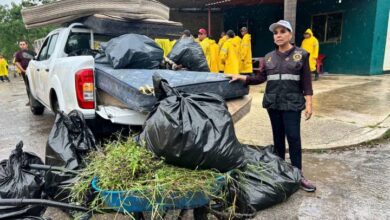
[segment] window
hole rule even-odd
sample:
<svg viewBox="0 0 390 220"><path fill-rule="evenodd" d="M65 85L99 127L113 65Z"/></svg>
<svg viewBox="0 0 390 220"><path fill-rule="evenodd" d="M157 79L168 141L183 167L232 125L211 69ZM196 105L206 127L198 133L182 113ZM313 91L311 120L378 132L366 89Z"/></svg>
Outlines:
<svg viewBox="0 0 390 220"><path fill-rule="evenodd" d="M343 14L339 12L337 13L330 13L326 14L314 15L312 18L312 29L315 36L316 36L320 43L335 42L340 42L341 40L342 32L342 28Z"/></svg>
<svg viewBox="0 0 390 220"><path fill-rule="evenodd" d="M44 42L41 48L41 50L39 54L38 59L40 61L46 60L50 58L55 48L56 43L58 36L58 34L54 34L56 35L49 36Z"/></svg>
<svg viewBox="0 0 390 220"><path fill-rule="evenodd" d="M90 44L91 34L89 33L81 33L73 32L69 37L66 44L65 49L65 53L69 54L73 52L76 52L82 50L99 49L100 47L100 43L109 41L109 40L114 37L110 36L94 34L94 44L92 49L91 46L91 42Z"/></svg>
<svg viewBox="0 0 390 220"><path fill-rule="evenodd" d="M85 50L90 49L90 40L91 36L90 33L72 33L69 37L65 48L65 52L68 54L73 52L81 50Z"/></svg>
<svg viewBox="0 0 390 220"><path fill-rule="evenodd" d="M38 59L39 61L46 60L48 48L48 44L49 44L50 37L48 37L43 44L41 48L40 52L38 56Z"/></svg>
<svg viewBox="0 0 390 220"><path fill-rule="evenodd" d="M54 35L51 37L48 49L47 55L47 59L49 59L51 56L55 48L56 43L58 36L58 34Z"/></svg>

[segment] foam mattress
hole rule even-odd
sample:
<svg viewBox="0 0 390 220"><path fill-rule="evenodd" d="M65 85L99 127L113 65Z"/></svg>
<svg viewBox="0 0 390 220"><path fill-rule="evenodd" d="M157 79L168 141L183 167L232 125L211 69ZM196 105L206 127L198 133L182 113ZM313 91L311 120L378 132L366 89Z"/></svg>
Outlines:
<svg viewBox="0 0 390 220"><path fill-rule="evenodd" d="M114 69L110 66L105 64L96 64L95 73L96 87L102 90L120 101L131 109L142 112L148 112L152 110L157 101L157 99L152 95L143 93L139 90L142 88L153 87L152 76L157 73L163 78L166 79L171 86L176 88L180 91L188 93L205 93L205 92L218 94L227 100L241 97L249 93L249 88L240 82L229 83L229 79L225 78L222 74L218 74L206 72L176 71L169 70L123 69Z"/></svg>

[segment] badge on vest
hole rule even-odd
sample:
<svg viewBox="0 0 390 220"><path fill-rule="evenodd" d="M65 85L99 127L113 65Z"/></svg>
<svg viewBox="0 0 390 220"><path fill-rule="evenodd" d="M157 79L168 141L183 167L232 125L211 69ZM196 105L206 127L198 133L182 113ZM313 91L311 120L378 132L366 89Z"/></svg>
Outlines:
<svg viewBox="0 0 390 220"><path fill-rule="evenodd" d="M293 60L296 62L298 62L302 60L302 53L300 51L296 51L293 55Z"/></svg>

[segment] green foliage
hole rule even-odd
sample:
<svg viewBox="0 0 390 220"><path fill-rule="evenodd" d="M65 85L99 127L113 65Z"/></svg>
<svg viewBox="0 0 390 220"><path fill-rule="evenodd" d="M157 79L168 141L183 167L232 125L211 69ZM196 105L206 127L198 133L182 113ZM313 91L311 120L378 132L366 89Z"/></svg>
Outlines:
<svg viewBox="0 0 390 220"><path fill-rule="evenodd" d="M21 12L22 8L27 7L48 3L53 0L29 0L24 2L21 4L17 4L13 3L10 5L5 5L7 6L0 5L0 54L3 54L8 60L12 60L13 54L19 50L18 43L19 40L27 40L30 49L33 49L33 44L35 40L45 37L54 27L49 27L39 28L28 30L25 27L22 19Z"/></svg>
<svg viewBox="0 0 390 220"><path fill-rule="evenodd" d="M150 152L144 148L139 147L131 138L124 142L117 141L107 144L102 152L93 152L88 159L89 163L86 169L84 169L78 177L79 178L71 188L73 201L77 203L82 203L87 200L90 183L95 175L99 180L98 184L100 188L107 190L126 191L131 195L147 199L153 208L152 216L157 217L160 215L160 207L164 202L160 201L169 201L177 197L188 196L188 192L202 192L210 198L222 198L221 192L217 191L216 178L226 175L212 170L192 170L181 168L166 164L162 159L157 158ZM98 195L89 205L92 210L98 211L105 206L102 203L103 196Z"/></svg>

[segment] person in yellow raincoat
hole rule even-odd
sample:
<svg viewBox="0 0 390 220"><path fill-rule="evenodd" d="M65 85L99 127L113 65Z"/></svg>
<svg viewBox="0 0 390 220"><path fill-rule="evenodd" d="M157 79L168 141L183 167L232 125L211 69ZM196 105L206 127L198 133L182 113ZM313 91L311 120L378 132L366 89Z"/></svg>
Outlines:
<svg viewBox="0 0 390 220"><path fill-rule="evenodd" d="M8 77L8 64L4 57L1 54L0 56L0 79L2 82L6 81L10 82L9 78Z"/></svg>
<svg viewBox="0 0 390 220"><path fill-rule="evenodd" d="M203 28L201 28L198 33L198 37L196 40L200 45L205 55L209 67L210 69L211 63L211 55L210 44L210 40L208 37L207 31Z"/></svg>
<svg viewBox="0 0 390 220"><path fill-rule="evenodd" d="M164 53L164 57L167 57L168 53L169 54L173 47L171 41L168 39L157 39L159 38L155 39L155 42L163 49Z"/></svg>
<svg viewBox="0 0 390 220"><path fill-rule="evenodd" d="M227 40L223 45L220 52L220 57L221 61L224 65L225 66L224 71L225 74L239 74L240 70L239 65L239 53L237 53L237 49L235 45L234 38L235 34L232 30L228 30L230 31L227 31Z"/></svg>
<svg viewBox="0 0 390 220"><path fill-rule="evenodd" d="M241 33L243 37L241 42L240 49L240 73L243 74L249 74L253 73L252 56L251 40L251 36L248 32L248 30L246 27L242 27L241 29Z"/></svg>
<svg viewBox="0 0 390 220"><path fill-rule="evenodd" d="M221 32L220 38L218 42L219 50L222 48L227 39L226 33L225 32ZM221 61L220 59L219 64L219 72L222 73L224 72L224 65Z"/></svg>
<svg viewBox="0 0 390 220"><path fill-rule="evenodd" d="M221 32L220 38L218 42L218 45L221 49L224 43L225 41L226 43L227 37L227 36L225 32Z"/></svg>
<svg viewBox="0 0 390 220"><path fill-rule="evenodd" d="M217 73L219 72L219 65L220 61L219 56L219 52L220 50L218 44L216 44L215 40L210 40L210 72Z"/></svg>
<svg viewBox="0 0 390 220"><path fill-rule="evenodd" d="M232 42L236 51L236 52L238 55L237 60L238 58L239 67L240 69L240 55L241 41L242 41L240 37L238 36L233 32L234 36L235 35Z"/></svg>
<svg viewBox="0 0 390 220"><path fill-rule="evenodd" d="M305 50L310 54L309 61L310 68L311 72L315 74L315 80L317 80L319 79L319 75L316 69L318 55L319 53L319 43L317 39L313 34L312 30L311 29L307 29L304 34L304 40L302 41L301 48Z"/></svg>

